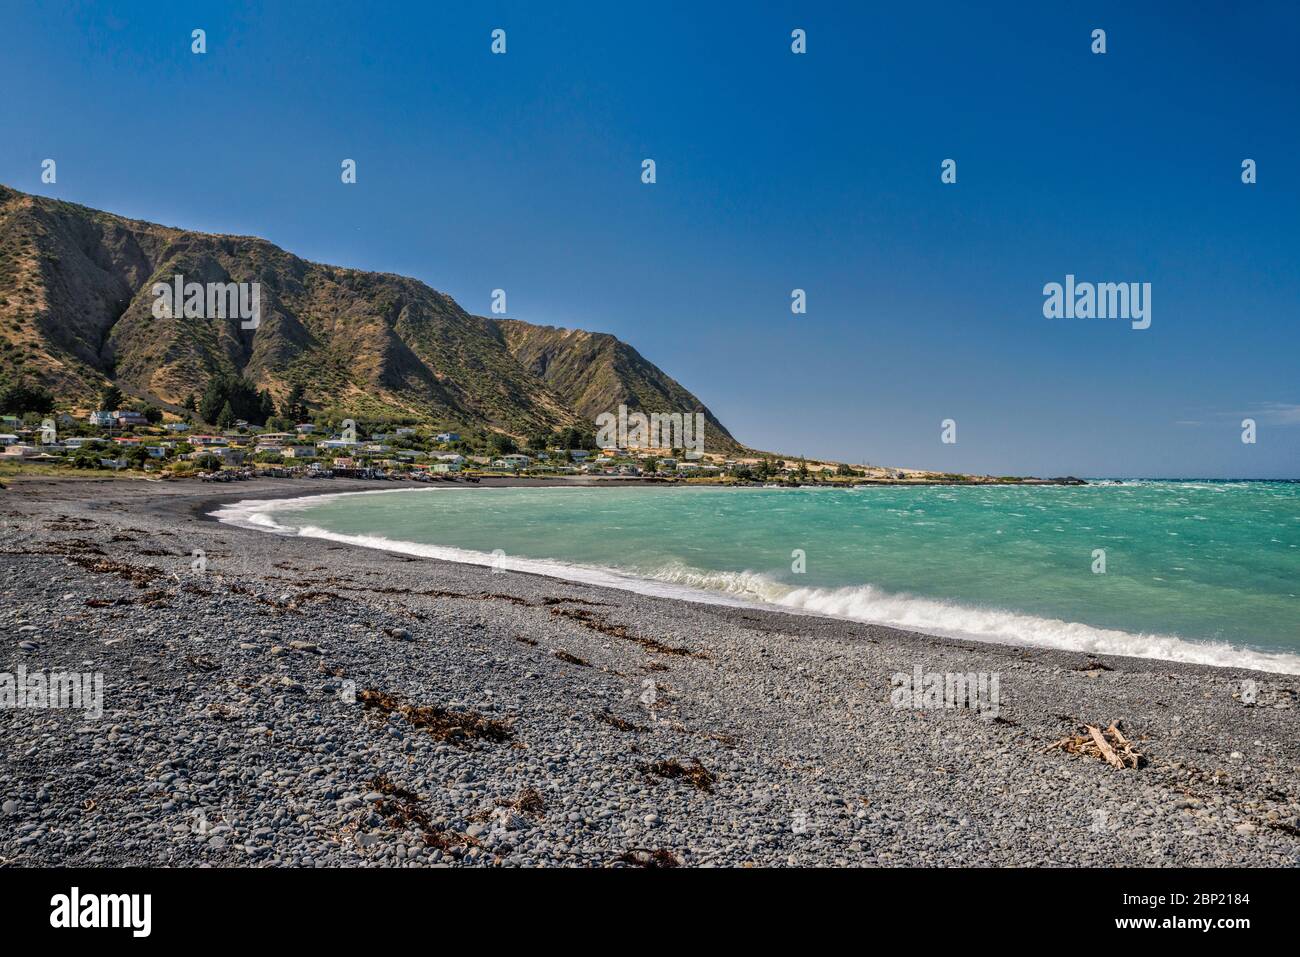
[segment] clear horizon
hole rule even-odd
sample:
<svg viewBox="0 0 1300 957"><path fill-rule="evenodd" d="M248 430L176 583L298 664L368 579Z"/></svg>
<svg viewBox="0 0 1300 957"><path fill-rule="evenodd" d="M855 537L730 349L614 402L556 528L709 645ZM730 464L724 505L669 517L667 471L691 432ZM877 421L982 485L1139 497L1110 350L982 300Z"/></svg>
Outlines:
<svg viewBox="0 0 1300 957"><path fill-rule="evenodd" d="M996 475L1289 479L1300 477L1299 197L1290 164L1300 145L1294 119L1300 10L1266 3L1231 21L1166 3L1147 8L878 10L776 4L705 11L670 3L648 15L574 3L558 13L506 2L486 12L405 6L359 14L355 8L139 3L124 11L8 4L0 76L18 95L6 99L0 181L17 189L180 228L260 236L307 260L416 277L486 316L493 288L507 289L511 319L613 333L699 396L743 444L795 456ZM1150 284L1150 328L1119 320L1043 317L1044 285L1081 282ZM807 315L790 313L794 288L807 290ZM790 52L792 29L807 30L807 54ZM357 160L357 184L339 182L344 158ZM507 30L508 53L490 53L494 28ZM57 159L58 183L41 183L43 159ZM192 29L206 29L207 53L191 53ZM642 159L656 160L657 183L641 183ZM1106 29L1106 54L1090 52L1093 29ZM1257 442L1242 443L1242 418L1256 420ZM940 442L943 420L956 420L957 443ZM939 180L946 158L957 160L957 183ZM1259 181L1243 184L1241 163L1255 160Z"/></svg>

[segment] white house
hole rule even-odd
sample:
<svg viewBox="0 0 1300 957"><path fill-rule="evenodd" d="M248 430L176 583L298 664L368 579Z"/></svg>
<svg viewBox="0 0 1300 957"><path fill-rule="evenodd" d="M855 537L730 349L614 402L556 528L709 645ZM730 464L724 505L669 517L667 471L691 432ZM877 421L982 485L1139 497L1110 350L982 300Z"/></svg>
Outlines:
<svg viewBox="0 0 1300 957"><path fill-rule="evenodd" d="M505 469L519 469L526 468L532 461L528 456L516 453L502 456L493 460L490 465L494 468Z"/></svg>
<svg viewBox="0 0 1300 957"><path fill-rule="evenodd" d="M89 414L88 420L89 424L96 427L110 428L117 426L117 417L115 413L111 411L94 411Z"/></svg>
<svg viewBox="0 0 1300 957"><path fill-rule="evenodd" d="M442 443L448 443L460 441L460 434L453 432L445 432L443 433L438 433L435 437L435 441Z"/></svg>
<svg viewBox="0 0 1300 957"><path fill-rule="evenodd" d="M190 423L181 421L177 422L168 423L163 427L167 430L173 432L184 432L190 430Z"/></svg>

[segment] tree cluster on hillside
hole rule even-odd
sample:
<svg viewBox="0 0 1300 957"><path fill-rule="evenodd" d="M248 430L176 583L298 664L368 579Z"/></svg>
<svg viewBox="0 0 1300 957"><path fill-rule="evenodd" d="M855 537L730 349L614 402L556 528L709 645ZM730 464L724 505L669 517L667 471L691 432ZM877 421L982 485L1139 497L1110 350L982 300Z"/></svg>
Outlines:
<svg viewBox="0 0 1300 957"><path fill-rule="evenodd" d="M275 406L270 394L266 390L259 391L252 382L237 376L215 376L210 379L198 406L198 412L203 421L215 424L223 428L228 428L241 419L260 425L275 416Z"/></svg>
<svg viewBox="0 0 1300 957"><path fill-rule="evenodd" d="M24 380L0 386L0 414L22 415L26 413L48 414L54 410L55 399L50 391L39 386L28 383Z"/></svg>
<svg viewBox="0 0 1300 957"><path fill-rule="evenodd" d="M296 423L305 421L308 415L308 411L305 401L305 388L300 384L294 384L285 401L282 411L282 415Z"/></svg>
<svg viewBox="0 0 1300 957"><path fill-rule="evenodd" d="M551 448L558 448L567 450L578 449L594 450L596 446L594 433L574 427L553 431L549 433L535 433L527 437L525 446L528 450L536 452L544 451Z"/></svg>
<svg viewBox="0 0 1300 957"><path fill-rule="evenodd" d="M124 397L122 391L115 386L109 385L101 392L99 403L99 409L106 411L115 411L121 408L124 402Z"/></svg>

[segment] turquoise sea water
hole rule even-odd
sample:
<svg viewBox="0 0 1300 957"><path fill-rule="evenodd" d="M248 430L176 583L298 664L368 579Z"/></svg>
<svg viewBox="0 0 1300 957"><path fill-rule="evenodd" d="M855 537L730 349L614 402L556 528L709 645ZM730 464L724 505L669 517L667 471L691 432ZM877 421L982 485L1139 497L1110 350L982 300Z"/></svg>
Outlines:
<svg viewBox="0 0 1300 957"><path fill-rule="evenodd" d="M1068 487L959 487L831 489L603 488L430 488L239 504L218 514L226 520L287 534L314 535L438 557L489 563L498 549L498 565L666 594L744 603L758 602L960 637L1300 672L1300 483L1147 481ZM1105 550L1105 574L1094 573L1096 549ZM802 551L804 572L793 570Z"/></svg>

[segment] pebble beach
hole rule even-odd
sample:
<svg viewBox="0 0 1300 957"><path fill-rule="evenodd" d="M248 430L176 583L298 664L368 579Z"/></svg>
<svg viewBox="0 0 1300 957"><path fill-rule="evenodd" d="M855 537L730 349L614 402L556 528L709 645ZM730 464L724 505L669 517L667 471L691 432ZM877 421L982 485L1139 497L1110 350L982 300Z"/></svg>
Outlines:
<svg viewBox="0 0 1300 957"><path fill-rule="evenodd" d="M0 708L0 865L331 867L1016 866L1295 866L1300 864L1300 699L1296 676L955 640L824 617L692 602L222 525L208 513L235 500L374 490L374 483L260 479L236 484L31 478L0 489L1 672L102 674L102 710L17 706ZM919 673L997 675L997 710L898 705L894 677ZM1142 758L1126 767L1058 743L1114 724Z"/></svg>

